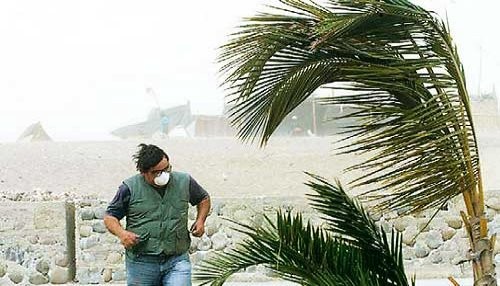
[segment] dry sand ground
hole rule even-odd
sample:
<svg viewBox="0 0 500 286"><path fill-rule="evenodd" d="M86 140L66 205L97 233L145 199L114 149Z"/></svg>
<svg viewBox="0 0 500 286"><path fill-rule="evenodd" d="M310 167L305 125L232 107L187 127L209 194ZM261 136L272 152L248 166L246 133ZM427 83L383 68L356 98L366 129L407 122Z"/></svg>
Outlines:
<svg viewBox="0 0 500 286"><path fill-rule="evenodd" d="M272 139L267 147L260 149L257 144L249 145L232 138L173 138L160 141L146 141L163 147L171 157L171 161L175 169L188 172L215 197L291 196L301 196L310 191L302 184L307 178L303 171L315 173L330 179L338 177L345 183L356 174L341 172L344 168L360 160L360 156L350 155L334 156L334 137L310 138L272 138ZM131 157L140 141L109 141L107 142L60 142L8 143L0 144L0 192L10 191L25 192L38 188L44 191L51 191L55 193L74 192L81 194L96 194L100 197L107 200L111 199L122 180L136 172ZM500 190L500 177L497 170L500 163L500 132L493 134L483 134L479 138L485 190Z"/></svg>

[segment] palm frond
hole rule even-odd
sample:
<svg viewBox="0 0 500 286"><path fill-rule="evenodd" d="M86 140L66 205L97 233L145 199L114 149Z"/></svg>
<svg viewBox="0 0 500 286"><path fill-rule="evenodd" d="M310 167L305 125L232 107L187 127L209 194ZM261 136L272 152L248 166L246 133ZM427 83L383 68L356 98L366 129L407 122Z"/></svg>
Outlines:
<svg viewBox="0 0 500 286"><path fill-rule="evenodd" d="M344 116L357 119L357 124L343 131L352 138L340 151L346 153L365 153L369 156L367 160L348 169L365 171L365 175L350 183L355 187L369 184L371 190L363 195L365 199L378 201L380 208L393 208L417 211L441 205L447 200L467 190L473 189L478 183L480 171L479 156L463 69L447 26L433 14L405 0L363 0L359 1L325 0L325 6L302 0L281 0L285 7L276 8L274 14L268 13L249 18L221 49L220 61L229 92L230 118L238 130L238 136L245 140L259 139L263 146L286 116L321 86L356 91L350 94L323 99L323 104L348 104L355 107L355 112Z"/></svg>
<svg viewBox="0 0 500 286"><path fill-rule="evenodd" d="M252 265L263 265L284 279L304 285L364 285L368 286L395 285L408 285L404 271L402 260L402 242L400 234L393 233L389 242L384 232L374 224L366 214L361 206L350 199L339 185L333 185L314 175L315 181L307 184L318 193L313 198L313 205L325 214L330 227L326 230L304 222L300 213L295 215L278 211L275 225L268 218L265 226L255 229L247 225L237 223L241 228L234 228L248 237L229 252L222 253L204 262L195 270L194 278L206 284L221 285L232 275ZM354 221L353 224L339 223L347 218ZM329 208L340 210L336 212L324 211Z"/></svg>

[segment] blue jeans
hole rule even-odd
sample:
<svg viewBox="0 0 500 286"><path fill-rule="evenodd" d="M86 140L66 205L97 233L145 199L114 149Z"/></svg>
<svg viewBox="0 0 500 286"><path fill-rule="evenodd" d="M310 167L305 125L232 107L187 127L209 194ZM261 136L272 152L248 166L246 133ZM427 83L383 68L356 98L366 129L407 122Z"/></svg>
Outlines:
<svg viewBox="0 0 500 286"><path fill-rule="evenodd" d="M127 285L132 286L191 286L191 265L188 254L186 253L177 256L172 256L164 258L160 258L143 255L135 257L132 259L126 259L127 278Z"/></svg>

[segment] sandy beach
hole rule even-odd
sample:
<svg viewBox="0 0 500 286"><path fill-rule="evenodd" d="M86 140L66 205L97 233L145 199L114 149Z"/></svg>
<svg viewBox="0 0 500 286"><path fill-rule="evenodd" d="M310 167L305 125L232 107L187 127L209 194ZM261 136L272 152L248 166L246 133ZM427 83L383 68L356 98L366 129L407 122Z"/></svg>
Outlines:
<svg viewBox="0 0 500 286"><path fill-rule="evenodd" d="M175 170L188 172L214 197L297 196L302 196L310 191L303 184L308 178L302 171L314 173L330 179L338 176L344 184L355 177L355 173L343 173L344 168L362 159L362 156L348 155L334 156L334 142L338 137L277 137L272 139L265 148L259 148L257 144L246 144L234 138L172 138L160 141L150 141L63 142L7 143L0 144L0 192L30 192L36 189L55 193L74 192L80 194L94 194L100 198L108 200L112 198L122 180L137 172L131 157L139 143L144 142L156 144L166 150L170 157ZM495 134L487 133L479 137L484 184L485 190L500 190L500 178L497 174L500 156L500 132Z"/></svg>

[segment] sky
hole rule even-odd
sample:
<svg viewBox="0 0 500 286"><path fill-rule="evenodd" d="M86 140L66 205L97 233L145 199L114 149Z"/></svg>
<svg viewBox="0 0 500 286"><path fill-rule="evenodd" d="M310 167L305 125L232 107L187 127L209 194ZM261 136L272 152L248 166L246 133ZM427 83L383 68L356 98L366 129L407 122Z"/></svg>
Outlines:
<svg viewBox="0 0 500 286"><path fill-rule="evenodd" d="M158 105L164 108L186 103L189 99L194 114L221 114L224 94L216 63L217 48L228 39L228 35L244 16L250 16L264 9L264 4L276 4L276 0L157 1L152 0L0 0L0 142L14 142L28 125L40 121L53 140L63 141L84 140L106 140L114 138L108 132L119 127L145 120L149 111ZM495 82L499 82L500 56L496 52L499 42L498 31L498 4L492 0L415 0L414 2L448 17L465 68L470 92L489 91ZM153 89L158 100L145 91L149 88Z"/></svg>

